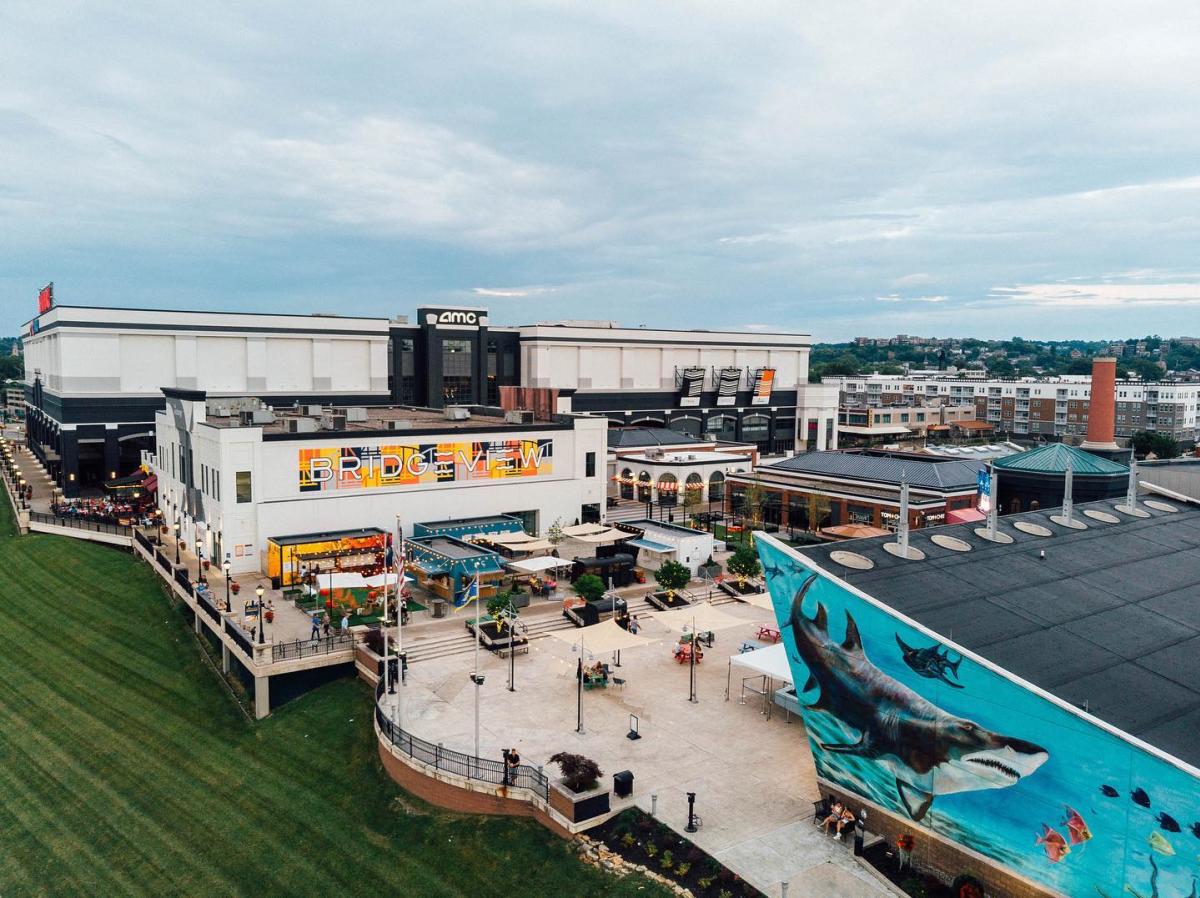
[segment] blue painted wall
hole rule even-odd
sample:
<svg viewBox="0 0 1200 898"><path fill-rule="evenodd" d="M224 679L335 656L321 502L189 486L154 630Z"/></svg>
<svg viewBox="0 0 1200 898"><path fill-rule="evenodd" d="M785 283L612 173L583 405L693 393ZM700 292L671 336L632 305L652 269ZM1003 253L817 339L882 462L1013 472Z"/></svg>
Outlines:
<svg viewBox="0 0 1200 898"><path fill-rule="evenodd" d="M796 684L818 775L1068 896L1195 898L1200 892L1200 779L960 653L812 568L810 562L773 539L760 535L757 544Z"/></svg>

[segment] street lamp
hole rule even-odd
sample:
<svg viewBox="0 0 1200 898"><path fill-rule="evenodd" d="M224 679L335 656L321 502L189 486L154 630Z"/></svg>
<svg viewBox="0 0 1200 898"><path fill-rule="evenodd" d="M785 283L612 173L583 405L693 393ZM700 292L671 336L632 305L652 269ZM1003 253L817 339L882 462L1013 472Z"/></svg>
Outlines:
<svg viewBox="0 0 1200 898"><path fill-rule="evenodd" d="M232 611L230 586L231 578L231 562L227 554L222 566L226 581L227 599L227 610Z"/></svg>
<svg viewBox="0 0 1200 898"><path fill-rule="evenodd" d="M263 604L264 588L260 584L256 589L258 621L258 642L261 646L265 642L264 635L264 621L265 617Z"/></svg>
<svg viewBox="0 0 1200 898"><path fill-rule="evenodd" d="M176 546L176 554L175 563L177 566L181 563L179 539L181 527L180 521L177 517L173 526Z"/></svg>

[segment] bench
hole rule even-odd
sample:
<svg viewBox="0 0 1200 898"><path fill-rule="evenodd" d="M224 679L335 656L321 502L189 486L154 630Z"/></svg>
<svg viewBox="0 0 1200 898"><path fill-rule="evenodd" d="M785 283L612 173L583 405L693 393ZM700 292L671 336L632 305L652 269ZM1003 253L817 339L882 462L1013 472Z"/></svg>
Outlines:
<svg viewBox="0 0 1200 898"><path fill-rule="evenodd" d="M514 647L506 647L497 650L496 654L501 658L508 658L510 651L517 655L525 655L529 653L529 647L528 643L519 644Z"/></svg>

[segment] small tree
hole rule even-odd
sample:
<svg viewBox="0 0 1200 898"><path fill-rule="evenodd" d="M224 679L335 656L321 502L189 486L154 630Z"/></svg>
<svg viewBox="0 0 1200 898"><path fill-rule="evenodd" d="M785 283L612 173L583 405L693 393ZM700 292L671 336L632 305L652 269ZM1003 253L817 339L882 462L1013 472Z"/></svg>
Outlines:
<svg viewBox="0 0 1200 898"><path fill-rule="evenodd" d="M1142 430L1134 433L1131 440L1135 454L1144 458L1152 452L1157 458L1173 458L1178 455L1179 451L1178 443L1168 434L1159 432Z"/></svg>
<svg viewBox="0 0 1200 898"><path fill-rule="evenodd" d="M546 539L556 547L566 539L566 535L563 531L563 526L561 518L554 521L547 530L546 535Z"/></svg>
<svg viewBox="0 0 1200 898"><path fill-rule="evenodd" d="M678 561L668 559L655 572L655 578L660 587L666 591L669 601L673 599L676 590L683 589L691 581L691 574L688 568Z"/></svg>
<svg viewBox="0 0 1200 898"><path fill-rule="evenodd" d="M595 574L584 574L576 580L572 586L573 591L582 598L588 601L595 601L602 597L606 588L603 580Z"/></svg>
<svg viewBox="0 0 1200 898"><path fill-rule="evenodd" d="M738 547L726 563L727 570L738 578L739 586L744 588L747 579L759 576L761 572L761 565L756 551L750 547L742 545Z"/></svg>
<svg viewBox="0 0 1200 898"><path fill-rule="evenodd" d="M600 778L603 774L598 764L594 761L582 755L564 752L558 752L550 758L548 762L558 764L562 772L564 784L575 793L588 791L596 787Z"/></svg>
<svg viewBox="0 0 1200 898"><path fill-rule="evenodd" d="M685 483L683 494L683 507L686 514L690 517L694 516L697 508L702 504L701 494L703 490L703 482L699 483Z"/></svg>
<svg viewBox="0 0 1200 898"><path fill-rule="evenodd" d="M809 530L815 532L821 528L821 523L830 512L830 505L827 498L817 493L809 493L806 497Z"/></svg>
<svg viewBox="0 0 1200 898"><path fill-rule="evenodd" d="M743 516L749 525L750 530L756 529L761 525L762 517L763 492L757 474L744 491L743 506Z"/></svg>

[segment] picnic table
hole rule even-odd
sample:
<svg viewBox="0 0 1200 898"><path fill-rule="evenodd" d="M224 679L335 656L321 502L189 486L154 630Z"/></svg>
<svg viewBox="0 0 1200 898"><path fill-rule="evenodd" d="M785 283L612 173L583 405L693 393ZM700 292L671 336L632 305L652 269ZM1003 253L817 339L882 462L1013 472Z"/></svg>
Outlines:
<svg viewBox="0 0 1200 898"><path fill-rule="evenodd" d="M691 643L683 643L678 648L674 656L677 663L682 664L688 663L691 661L693 649ZM702 649L695 652L695 663L699 664L704 656Z"/></svg>
<svg viewBox="0 0 1200 898"><path fill-rule="evenodd" d="M779 642L781 638L781 634L779 630L766 625L758 627L757 637L758 639L775 643Z"/></svg>

